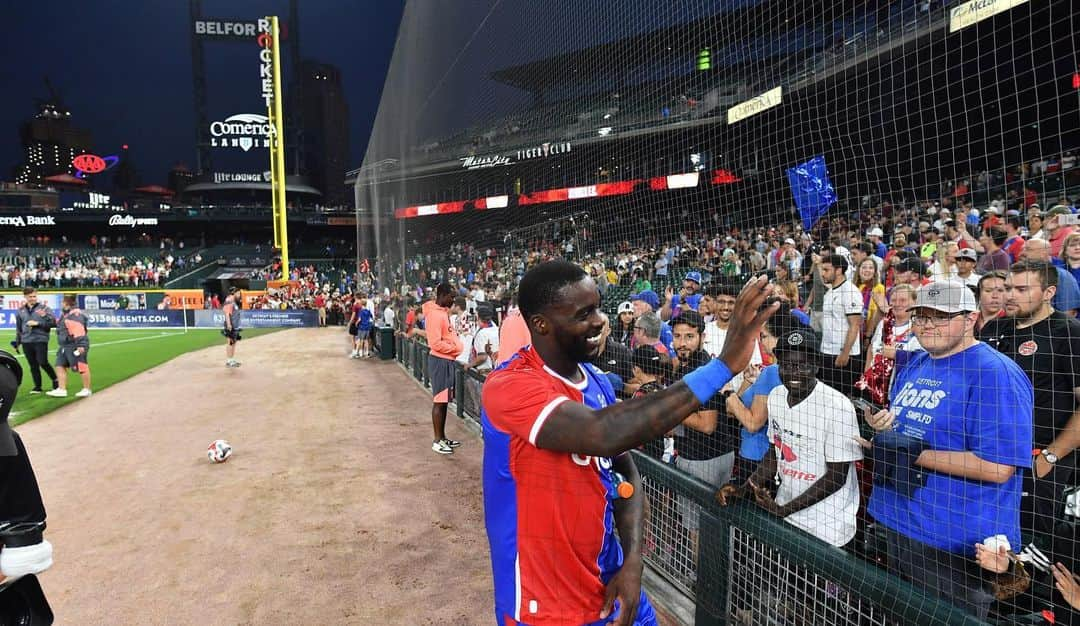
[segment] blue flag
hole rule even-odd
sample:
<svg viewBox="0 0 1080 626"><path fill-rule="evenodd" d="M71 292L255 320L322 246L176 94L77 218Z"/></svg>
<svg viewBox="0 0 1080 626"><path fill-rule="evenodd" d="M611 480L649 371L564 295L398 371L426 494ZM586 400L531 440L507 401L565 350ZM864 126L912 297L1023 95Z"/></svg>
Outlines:
<svg viewBox="0 0 1080 626"><path fill-rule="evenodd" d="M806 162L786 170L795 203L802 219L804 230L809 231L818 220L827 212L829 207L837 201L835 190L830 183L824 157L819 155Z"/></svg>

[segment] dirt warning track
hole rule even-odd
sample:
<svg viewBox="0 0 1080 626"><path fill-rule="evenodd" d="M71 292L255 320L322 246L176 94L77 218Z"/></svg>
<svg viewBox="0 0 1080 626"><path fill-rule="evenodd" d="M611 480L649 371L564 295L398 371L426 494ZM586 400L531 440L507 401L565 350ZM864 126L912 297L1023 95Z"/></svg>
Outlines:
<svg viewBox="0 0 1080 626"><path fill-rule="evenodd" d="M347 360L345 334L337 329L296 329L245 340L240 345L241 369L225 369L222 348L190 353L18 428L30 451L48 511L48 538L55 547L55 565L40 578L60 624L492 624L491 569L483 526L480 476L482 444L451 416L448 435L465 443L451 458L430 452L430 399L393 362ZM229 463L214 466L205 459L205 447L216 438L228 439L236 451Z"/></svg>

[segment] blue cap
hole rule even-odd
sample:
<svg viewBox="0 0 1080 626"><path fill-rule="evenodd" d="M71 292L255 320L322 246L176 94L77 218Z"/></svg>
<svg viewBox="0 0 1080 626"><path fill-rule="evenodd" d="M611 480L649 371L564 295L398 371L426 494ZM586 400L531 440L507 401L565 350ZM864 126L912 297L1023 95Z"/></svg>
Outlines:
<svg viewBox="0 0 1080 626"><path fill-rule="evenodd" d="M686 274L685 279L693 281L701 285L702 283L702 277L699 271L691 271Z"/></svg>
<svg viewBox="0 0 1080 626"><path fill-rule="evenodd" d="M645 290L630 297L631 301L638 301L638 300L646 302L654 310L658 309L660 303L658 295L653 290Z"/></svg>

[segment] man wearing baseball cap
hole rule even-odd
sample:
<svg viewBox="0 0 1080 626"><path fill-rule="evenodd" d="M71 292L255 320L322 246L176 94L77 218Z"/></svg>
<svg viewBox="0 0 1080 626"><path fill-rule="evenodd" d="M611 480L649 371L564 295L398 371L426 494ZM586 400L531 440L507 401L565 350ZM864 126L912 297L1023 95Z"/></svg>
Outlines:
<svg viewBox="0 0 1080 626"><path fill-rule="evenodd" d="M701 293L702 277L699 271L690 271L685 275L681 289L677 295L669 285L665 290L665 299L664 304L659 313L662 320L668 320L677 315L681 310L690 309L697 311L702 297Z"/></svg>
<svg viewBox="0 0 1080 626"><path fill-rule="evenodd" d="M1030 380L1012 360L974 337L977 304L970 289L958 280L942 280L921 287L917 293L913 319L914 333L925 351L908 353L899 361L890 396L890 408L867 416L867 422L875 431L874 457L892 459L894 463L874 463L874 489L867 510L885 530L891 570L985 620L994 599L989 580L980 570L975 555L985 556L984 540L1005 534L1011 546L1020 546L1020 508L1023 468L1031 468L1033 390Z"/></svg>
<svg viewBox="0 0 1080 626"><path fill-rule="evenodd" d="M1052 257L1059 258L1064 240L1075 231L1075 227L1062 225L1061 222L1062 216L1072 215L1068 207L1059 204L1053 207L1046 213L1043 223L1043 230L1046 235L1046 239L1050 244L1050 252Z"/></svg>
<svg viewBox="0 0 1080 626"><path fill-rule="evenodd" d="M779 337L774 351L781 384L768 394L768 437L772 447L743 488L729 486L721 489L718 498L723 505L731 494L748 493L767 511L834 546L845 546L855 537L856 517L860 500L854 462L863 459L863 454L857 442L859 431L855 410L851 401L840 392L816 378L822 361L817 334L810 328L796 326ZM780 485L774 498L768 489L779 474Z"/></svg>
<svg viewBox="0 0 1080 626"><path fill-rule="evenodd" d="M632 295L630 299L634 310L634 316L635 322L643 314L647 312L656 312L660 305L659 297L653 290L647 290ZM661 322L659 340L668 350L669 354L674 353L672 332L670 325L661 318ZM631 344L631 348L636 347Z"/></svg>
<svg viewBox="0 0 1080 626"><path fill-rule="evenodd" d="M980 275L973 272L977 262L977 254L975 250L970 248L963 248L958 251L956 262L957 272L956 279L970 287L977 287L979 282Z"/></svg>

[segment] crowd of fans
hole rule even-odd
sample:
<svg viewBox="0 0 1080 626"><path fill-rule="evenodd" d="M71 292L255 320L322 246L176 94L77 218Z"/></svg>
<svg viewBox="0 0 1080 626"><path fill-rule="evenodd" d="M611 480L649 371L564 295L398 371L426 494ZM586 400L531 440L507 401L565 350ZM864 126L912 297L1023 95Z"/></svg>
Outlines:
<svg viewBox="0 0 1080 626"><path fill-rule="evenodd" d="M527 270L548 260L568 259L584 268L603 293L607 320L595 363L624 400L661 389L721 352L739 285L750 275L765 273L784 309L765 328L752 363L722 395L645 451L714 485L723 501L742 495L817 538L888 566L893 571L979 616L1056 615L1056 623L1075 623L1080 587L1068 571L1080 571L1076 515L1077 461L1080 427L1080 235L1077 206L1063 194L1040 204L1027 181L978 209L971 202L973 191L997 184L990 175L947 183L937 200L898 204L870 197L805 231L797 220L741 228L715 220L706 231L688 210L657 221L670 239L604 239L579 220L538 237L479 248L458 240L440 251L414 256L391 272L397 289L372 294L377 317L409 337L423 337L424 305L437 283L448 282L459 291L448 312L464 347L456 361L482 376L528 340L515 306L514 287ZM672 513L689 537L697 538L693 507L676 500ZM1074 160L1049 159L1038 174L1069 176L1076 172ZM963 347L959 361L941 346ZM888 546L887 556L872 548L876 539Z"/></svg>
<svg viewBox="0 0 1080 626"><path fill-rule="evenodd" d="M198 252L186 255L162 248L158 255L122 255L107 250L83 250L67 248L52 248L27 252L15 247L9 254L0 255L0 288L37 287L42 288L95 287L162 287L174 272L193 264L197 266L203 260Z"/></svg>

